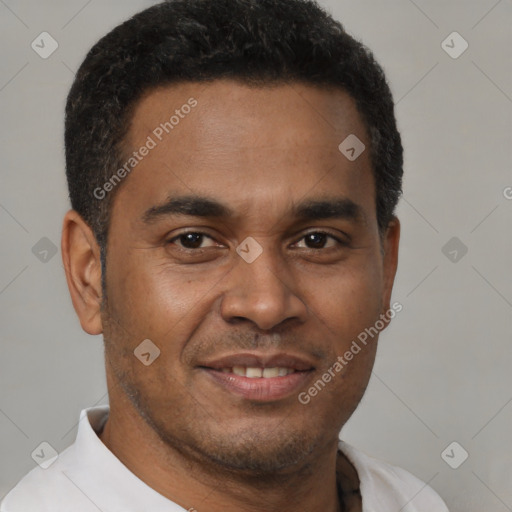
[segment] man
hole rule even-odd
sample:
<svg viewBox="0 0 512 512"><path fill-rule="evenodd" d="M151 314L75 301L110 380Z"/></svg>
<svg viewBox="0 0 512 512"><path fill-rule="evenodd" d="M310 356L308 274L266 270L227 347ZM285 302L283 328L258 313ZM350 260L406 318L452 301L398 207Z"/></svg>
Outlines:
<svg viewBox="0 0 512 512"><path fill-rule="evenodd" d="M82 410L76 442L46 469L34 468L3 501L1 512L138 511L323 511L441 512L448 510L435 492L407 472L372 459L337 439L340 431L361 400L371 374L379 334L400 306L390 300L397 263L400 224L393 213L401 190L402 148L394 117L392 98L382 70L368 51L313 2L297 0L176 0L153 6L113 30L93 47L77 74L67 102L65 135L67 174L72 207L63 220L62 253L70 295L84 331L104 336L109 405Z"/></svg>

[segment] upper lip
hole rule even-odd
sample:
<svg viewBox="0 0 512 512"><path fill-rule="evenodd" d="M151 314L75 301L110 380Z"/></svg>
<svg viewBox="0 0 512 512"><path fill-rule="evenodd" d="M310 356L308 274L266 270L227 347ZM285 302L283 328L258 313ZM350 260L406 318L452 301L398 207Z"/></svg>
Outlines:
<svg viewBox="0 0 512 512"><path fill-rule="evenodd" d="M232 354L200 363L198 366L215 369L230 368L237 366L263 368L269 368L278 367L295 369L299 371L314 370L314 363L307 357L284 353L266 354L245 352L245 353Z"/></svg>

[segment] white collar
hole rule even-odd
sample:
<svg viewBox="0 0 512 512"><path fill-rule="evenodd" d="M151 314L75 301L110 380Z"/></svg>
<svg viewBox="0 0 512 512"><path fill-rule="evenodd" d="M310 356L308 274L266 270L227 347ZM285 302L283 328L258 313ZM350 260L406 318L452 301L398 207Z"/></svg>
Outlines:
<svg viewBox="0 0 512 512"><path fill-rule="evenodd" d="M72 459L79 462L79 466L71 465L63 470L66 475L100 510L111 512L141 511L162 512L182 512L186 510L158 493L135 475L106 447L96 433L101 431L108 417L109 405L104 405L87 409L81 411L77 437L73 446L74 452ZM108 482L108 489L105 489L105 482Z"/></svg>

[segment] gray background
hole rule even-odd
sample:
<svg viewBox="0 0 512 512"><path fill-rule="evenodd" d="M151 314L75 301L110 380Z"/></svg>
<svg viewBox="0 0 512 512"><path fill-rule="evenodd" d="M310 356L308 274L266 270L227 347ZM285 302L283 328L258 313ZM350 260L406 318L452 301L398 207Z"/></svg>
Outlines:
<svg viewBox="0 0 512 512"><path fill-rule="evenodd" d="M508 0L451 1L401 0L324 0L324 4L352 34L369 46L385 69L397 104L396 111L405 149L405 192L398 211L403 227L399 268L393 299L404 307L381 337L378 358L368 392L343 433L344 439L373 455L408 469L436 489L445 499L453 512L512 511L512 319L512 199L511 142L512 87L511 83L512 3ZM75 72L91 44L124 19L154 2L132 0L119 2L92 0L0 0L0 94L1 144L0 227L2 232L0 282L1 344L0 371L0 498L35 464L29 454L44 440L60 451L73 441L80 409L107 401L101 338L88 336L81 330L69 298L59 253L41 253L49 241L60 247L61 221L68 207L63 158L63 114L65 98ZM46 60L31 49L31 42L45 30L57 40L60 47ZM458 31L470 46L458 59L452 59L440 45L452 31ZM455 440L470 456L458 469L453 469L440 457L444 449ZM458 238L453 247L441 250L452 237ZM456 461L462 452L458 446L450 455ZM469 251L462 258L463 243Z"/></svg>

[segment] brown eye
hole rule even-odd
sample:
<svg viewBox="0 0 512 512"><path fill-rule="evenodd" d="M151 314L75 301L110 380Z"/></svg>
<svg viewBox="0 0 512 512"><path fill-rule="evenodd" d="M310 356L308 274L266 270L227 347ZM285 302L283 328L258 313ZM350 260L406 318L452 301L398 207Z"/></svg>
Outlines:
<svg viewBox="0 0 512 512"><path fill-rule="evenodd" d="M174 243L179 242L179 246L185 249L197 249L204 248L203 243L208 239L213 242L213 240L207 235L203 233L199 232L185 232L169 240L168 243Z"/></svg>
<svg viewBox="0 0 512 512"><path fill-rule="evenodd" d="M312 232L305 235L301 240L304 240L305 247L311 249L323 249L333 247L337 245L346 245L346 244L334 236L324 232ZM326 246L326 245L331 239L333 242Z"/></svg>

